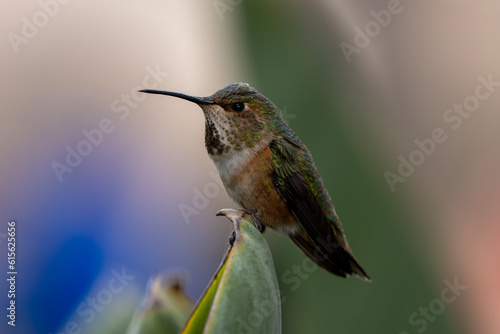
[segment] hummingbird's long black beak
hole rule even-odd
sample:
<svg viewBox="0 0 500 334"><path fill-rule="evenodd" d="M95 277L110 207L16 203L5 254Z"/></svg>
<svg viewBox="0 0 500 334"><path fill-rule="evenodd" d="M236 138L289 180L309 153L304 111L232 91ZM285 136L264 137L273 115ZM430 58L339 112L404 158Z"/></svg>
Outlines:
<svg viewBox="0 0 500 334"><path fill-rule="evenodd" d="M199 105L202 105L215 104L215 102L205 97L198 97L185 94L176 92L166 91L147 89L139 90L139 92L154 94L158 94L171 96L176 97L190 101L195 103Z"/></svg>

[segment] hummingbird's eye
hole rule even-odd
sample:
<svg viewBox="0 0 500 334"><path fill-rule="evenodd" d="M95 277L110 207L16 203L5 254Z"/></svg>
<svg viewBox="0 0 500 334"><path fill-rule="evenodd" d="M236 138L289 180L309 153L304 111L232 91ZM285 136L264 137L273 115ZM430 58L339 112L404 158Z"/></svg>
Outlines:
<svg viewBox="0 0 500 334"><path fill-rule="evenodd" d="M236 102L236 103L231 104L231 109L235 112L242 112L245 108L245 104L240 102Z"/></svg>

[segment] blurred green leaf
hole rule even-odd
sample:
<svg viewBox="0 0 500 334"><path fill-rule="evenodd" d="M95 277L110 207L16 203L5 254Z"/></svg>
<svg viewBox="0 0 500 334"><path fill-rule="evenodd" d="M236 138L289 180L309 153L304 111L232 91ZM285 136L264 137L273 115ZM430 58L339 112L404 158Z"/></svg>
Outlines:
<svg viewBox="0 0 500 334"><path fill-rule="evenodd" d="M218 215L224 215L234 223L235 229L235 240L233 246L229 251L215 276L197 306L182 333L187 334L209 333L228 334L237 332L246 333L281 333L281 306L279 289L270 249L260 232L255 228L252 218L241 211L229 209L219 211Z"/></svg>
<svg viewBox="0 0 500 334"><path fill-rule="evenodd" d="M164 334L177 333L183 326L192 311L194 304L184 292L183 287L183 280L180 276L164 275L158 275L150 282L149 291L143 309L136 313L130 324L127 334L139 334L160 333Z"/></svg>

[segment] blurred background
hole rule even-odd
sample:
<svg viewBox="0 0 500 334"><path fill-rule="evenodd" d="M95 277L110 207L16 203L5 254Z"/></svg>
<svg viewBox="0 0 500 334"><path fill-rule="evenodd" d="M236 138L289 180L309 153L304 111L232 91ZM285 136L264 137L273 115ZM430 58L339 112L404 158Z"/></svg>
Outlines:
<svg viewBox="0 0 500 334"><path fill-rule="evenodd" d="M206 97L230 82L248 82L283 109L286 120L309 148L342 221L353 251L373 280L371 284L355 279L342 279L316 269L297 276L292 269L302 265L305 257L288 239L268 230L265 235L271 248L283 297L283 333L500 333L500 159L499 144L500 62L500 4L496 1L384 1L365 0L281 1L70 1L44 0L1 3L2 31L0 154L0 240L2 277L7 277L7 221L15 220L17 228L16 328L9 327L4 314L0 323L1 333L52 333L91 332L122 316L125 323L144 295L149 277L165 270L181 269L187 276L187 293L197 301L222 259L232 227L227 219L215 217L216 210L232 206L204 149L204 118L199 107L178 99L136 94L142 87L178 91ZM0 302L6 315L8 284L0 279Z"/></svg>

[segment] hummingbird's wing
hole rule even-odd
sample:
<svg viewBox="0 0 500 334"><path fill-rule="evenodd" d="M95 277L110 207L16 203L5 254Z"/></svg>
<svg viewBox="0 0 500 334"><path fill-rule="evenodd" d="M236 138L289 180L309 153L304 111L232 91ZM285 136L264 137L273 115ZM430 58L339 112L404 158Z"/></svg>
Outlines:
<svg viewBox="0 0 500 334"><path fill-rule="evenodd" d="M334 274L344 277L348 274L354 274L364 279L371 280L353 255L348 245L340 222L334 211L330 198L315 167L310 153L298 138L286 139L282 137L276 137L270 144L271 155L274 166L273 176L275 186L278 192L302 227L303 231L290 236L293 241L304 253L321 267Z"/></svg>

